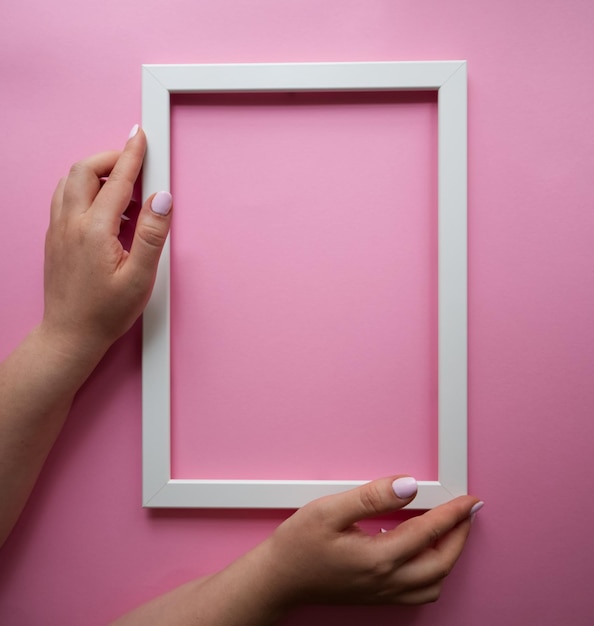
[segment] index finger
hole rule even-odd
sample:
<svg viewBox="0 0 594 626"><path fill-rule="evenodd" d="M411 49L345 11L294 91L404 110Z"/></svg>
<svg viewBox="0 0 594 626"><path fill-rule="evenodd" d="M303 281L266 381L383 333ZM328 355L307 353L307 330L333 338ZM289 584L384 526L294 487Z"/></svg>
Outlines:
<svg viewBox="0 0 594 626"><path fill-rule="evenodd" d="M54 213L56 218L60 214L68 214L72 212L84 213L89 209L96 197L101 185L100 181L102 177L107 176L113 169L121 153L114 151L110 151L93 155L76 163L72 166L63 186L62 198L57 200Z"/></svg>
<svg viewBox="0 0 594 626"><path fill-rule="evenodd" d="M381 536L383 541L390 542L393 547L396 560L404 563L433 545L463 521L469 518L473 507L479 500L471 496L462 496L428 511L422 515L408 520L402 523L394 530Z"/></svg>
<svg viewBox="0 0 594 626"><path fill-rule="evenodd" d="M119 218L127 208L131 200L135 183L140 173L146 150L146 137L143 130L139 129L128 140L124 149L117 160L106 181L92 205L91 210L100 215L105 215L110 219L117 219L119 225Z"/></svg>

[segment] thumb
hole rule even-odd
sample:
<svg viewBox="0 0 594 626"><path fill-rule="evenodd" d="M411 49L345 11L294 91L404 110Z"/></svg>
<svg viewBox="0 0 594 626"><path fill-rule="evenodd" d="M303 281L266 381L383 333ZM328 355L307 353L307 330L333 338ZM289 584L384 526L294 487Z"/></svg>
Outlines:
<svg viewBox="0 0 594 626"><path fill-rule="evenodd" d="M160 256L169 232L171 219L172 197L169 192L162 191L150 196L143 206L139 214L127 264L132 272L140 276L147 273L153 276L156 272Z"/></svg>
<svg viewBox="0 0 594 626"><path fill-rule="evenodd" d="M325 503L330 509L330 517L334 519L338 528L344 530L361 520L401 509L412 501L416 495L418 487L415 479L409 476L398 476L385 478L370 482L351 490L329 497Z"/></svg>

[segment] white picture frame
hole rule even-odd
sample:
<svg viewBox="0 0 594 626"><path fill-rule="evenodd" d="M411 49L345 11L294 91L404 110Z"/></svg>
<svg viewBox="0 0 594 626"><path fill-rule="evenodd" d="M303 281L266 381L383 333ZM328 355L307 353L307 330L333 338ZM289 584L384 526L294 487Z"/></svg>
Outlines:
<svg viewBox="0 0 594 626"><path fill-rule="evenodd" d="M143 171L143 193L145 198L156 190L170 190L170 95L174 93L226 92L437 90L438 110L438 480L420 482L418 495L409 508L429 509L467 492L467 67L465 61L401 62L169 65L144 65L142 69L142 122L149 144ZM356 477L343 480L224 480L172 479L171 472L170 391L170 252L168 241L161 258L153 293L143 317L142 408L142 501L144 507L231 508L297 508L318 497L349 489L376 477Z"/></svg>

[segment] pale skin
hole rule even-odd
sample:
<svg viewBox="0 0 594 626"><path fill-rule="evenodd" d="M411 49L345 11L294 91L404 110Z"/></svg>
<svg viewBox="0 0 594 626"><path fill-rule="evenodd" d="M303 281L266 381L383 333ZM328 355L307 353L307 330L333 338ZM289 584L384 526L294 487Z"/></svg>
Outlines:
<svg viewBox="0 0 594 626"><path fill-rule="evenodd" d="M113 342L126 333L144 309L151 292L160 254L170 226L169 196L150 197L140 211L130 252L126 252L118 240L120 218L129 204L146 150L146 137L140 129L126 143L124 150L98 154L76 164L58 185L51 202L50 224L46 238L44 315L41 322L0 366L0 509L0 546L5 542L26 503L45 460L66 420L73 398ZM420 604L438 600L445 579L462 552L471 527L471 515L481 504L474 496L462 496L401 524L391 531L368 536L357 524L362 519L400 509L414 500L414 491L400 498L393 487L398 476L385 477L348 492L316 500L289 517L268 539L220 572L179 587L115 621L119 625L264 626L275 623L293 607L302 604Z"/></svg>

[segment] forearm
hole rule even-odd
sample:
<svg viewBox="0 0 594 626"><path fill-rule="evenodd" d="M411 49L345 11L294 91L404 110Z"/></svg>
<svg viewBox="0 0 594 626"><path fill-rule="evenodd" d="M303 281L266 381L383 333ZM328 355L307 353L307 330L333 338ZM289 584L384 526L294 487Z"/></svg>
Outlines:
<svg viewBox="0 0 594 626"><path fill-rule="evenodd" d="M277 623L289 608L280 580L275 575L275 563L268 553L268 542L265 542L217 574L188 583L142 606L117 620L112 626L159 626L163 624L170 626L270 626Z"/></svg>
<svg viewBox="0 0 594 626"><path fill-rule="evenodd" d="M96 347L76 350L40 325L32 331L21 344L0 366L0 502L0 545L3 544L23 509L45 460L63 425L75 394L102 356L102 351Z"/></svg>

